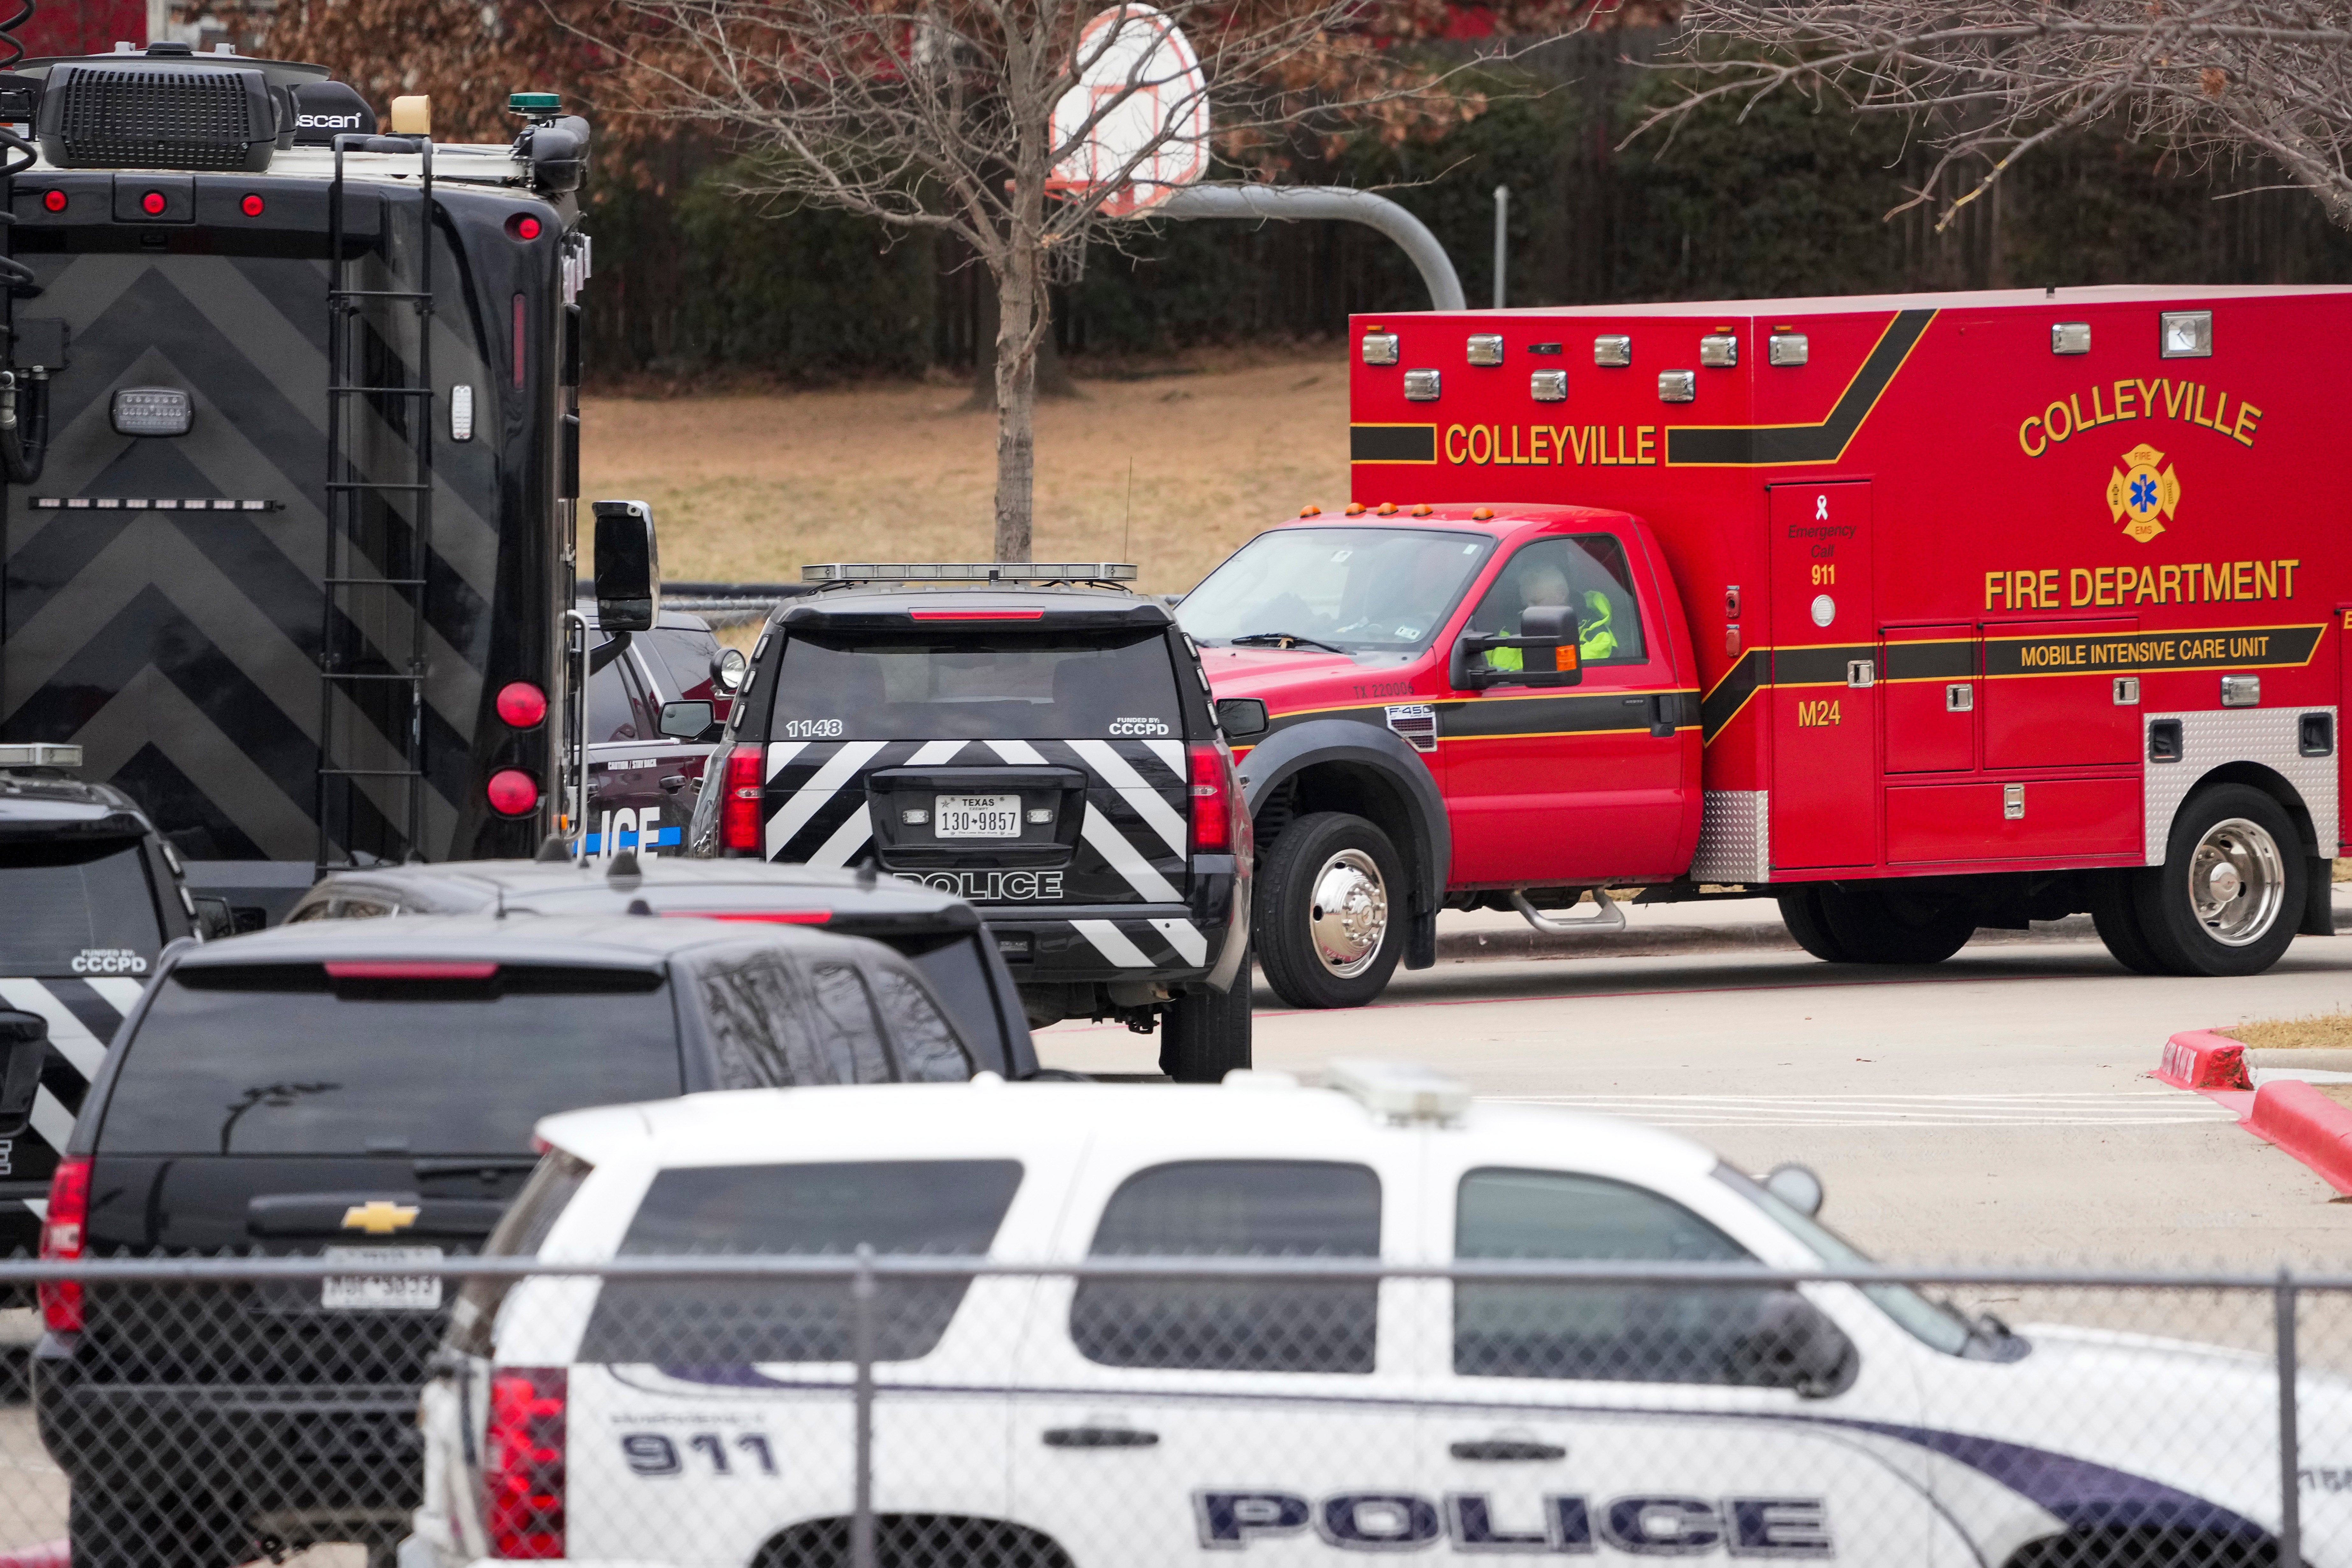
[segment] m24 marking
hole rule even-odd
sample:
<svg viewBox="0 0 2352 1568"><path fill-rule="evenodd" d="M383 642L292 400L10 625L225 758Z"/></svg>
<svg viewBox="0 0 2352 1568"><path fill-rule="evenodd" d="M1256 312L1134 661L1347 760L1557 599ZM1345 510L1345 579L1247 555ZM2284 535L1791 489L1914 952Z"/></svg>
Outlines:
<svg viewBox="0 0 2352 1568"><path fill-rule="evenodd" d="M1255 1540L1301 1536L1311 1530L1329 1546L1342 1551L1391 1552L1427 1547L1444 1539L1456 1552L1522 1552L1549 1553L1591 1553L1598 1540L1619 1551L1641 1555L1693 1556L1720 1549L1732 1557L1828 1558L1835 1554L1823 1499L1798 1497L1733 1497L1717 1500L1676 1494L1635 1494L1612 1498L1596 1507L1583 1495L1548 1495L1520 1518L1501 1520L1489 1494L1452 1492L1439 1500L1402 1490L1336 1494L1316 1500L1279 1490L1200 1490L1192 1497L1199 1542L1207 1551L1242 1551Z"/></svg>
<svg viewBox="0 0 2352 1568"><path fill-rule="evenodd" d="M1799 727L1833 727L1842 724L1839 699L1800 700L1797 710L1797 721Z"/></svg>

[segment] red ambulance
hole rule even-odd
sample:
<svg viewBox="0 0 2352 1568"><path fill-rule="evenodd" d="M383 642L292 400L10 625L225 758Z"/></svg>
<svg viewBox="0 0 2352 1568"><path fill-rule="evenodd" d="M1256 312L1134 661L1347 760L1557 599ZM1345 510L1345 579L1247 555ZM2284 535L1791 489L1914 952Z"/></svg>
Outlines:
<svg viewBox="0 0 2352 1568"><path fill-rule="evenodd" d="M2269 967L2296 933L2328 933L2330 861L2338 852L2340 646L2352 624L2352 578L2326 390L2309 351L2352 335L2352 289L2121 288L1416 314L1352 323L1352 502L1336 515L1313 510L1252 540L1183 599L1179 618L1201 645L1256 823L1260 858L1253 937L1273 987L1293 1005L1356 1005L1377 994L1396 966L1432 963L1439 909L1558 909L1634 885L1646 901L1769 892L1802 946L1825 961L1919 964L1947 958L1975 931L2089 911L2113 955L2140 973L2246 974Z"/></svg>

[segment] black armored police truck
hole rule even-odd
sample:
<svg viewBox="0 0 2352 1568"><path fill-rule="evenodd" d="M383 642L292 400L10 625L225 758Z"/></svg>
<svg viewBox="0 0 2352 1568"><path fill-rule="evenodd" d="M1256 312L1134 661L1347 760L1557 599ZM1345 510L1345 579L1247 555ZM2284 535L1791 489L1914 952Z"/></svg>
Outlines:
<svg viewBox="0 0 2352 1568"><path fill-rule="evenodd" d="M0 79L0 145L7 315L0 398L5 540L0 554L0 741L79 743L89 777L129 795L188 862L191 881L257 919L276 920L323 869L420 859L529 856L551 830L578 831L571 666L587 635L573 606L580 293L591 259L578 216L590 129L549 94L515 93L510 144L436 144L425 100L396 100L390 121L322 68L157 43L97 57L26 61Z"/></svg>

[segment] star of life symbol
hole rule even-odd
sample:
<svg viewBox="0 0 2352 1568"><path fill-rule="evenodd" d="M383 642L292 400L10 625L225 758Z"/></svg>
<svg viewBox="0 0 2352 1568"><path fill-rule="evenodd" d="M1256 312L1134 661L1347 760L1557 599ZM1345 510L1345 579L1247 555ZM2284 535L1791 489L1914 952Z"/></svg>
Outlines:
<svg viewBox="0 0 2352 1568"><path fill-rule="evenodd" d="M2166 530L2159 517L2170 520L2176 513L2181 489L2176 471L2166 464L2165 456L2143 442L2122 456L2120 468L2110 475L2105 494L2113 520L2123 522L2126 535L2144 544Z"/></svg>

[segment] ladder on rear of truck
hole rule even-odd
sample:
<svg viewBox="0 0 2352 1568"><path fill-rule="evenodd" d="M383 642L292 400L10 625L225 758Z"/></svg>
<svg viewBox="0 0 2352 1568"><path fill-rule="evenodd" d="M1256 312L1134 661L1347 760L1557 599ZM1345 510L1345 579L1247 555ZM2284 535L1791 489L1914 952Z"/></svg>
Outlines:
<svg viewBox="0 0 2352 1568"><path fill-rule="evenodd" d="M337 136L330 205L326 532L319 661L320 701L316 807L319 869L423 858L425 846L429 565L432 559L434 387L431 353L436 221L430 137ZM420 160L415 184L368 182L381 215L373 244L347 241L346 152L413 154Z"/></svg>

